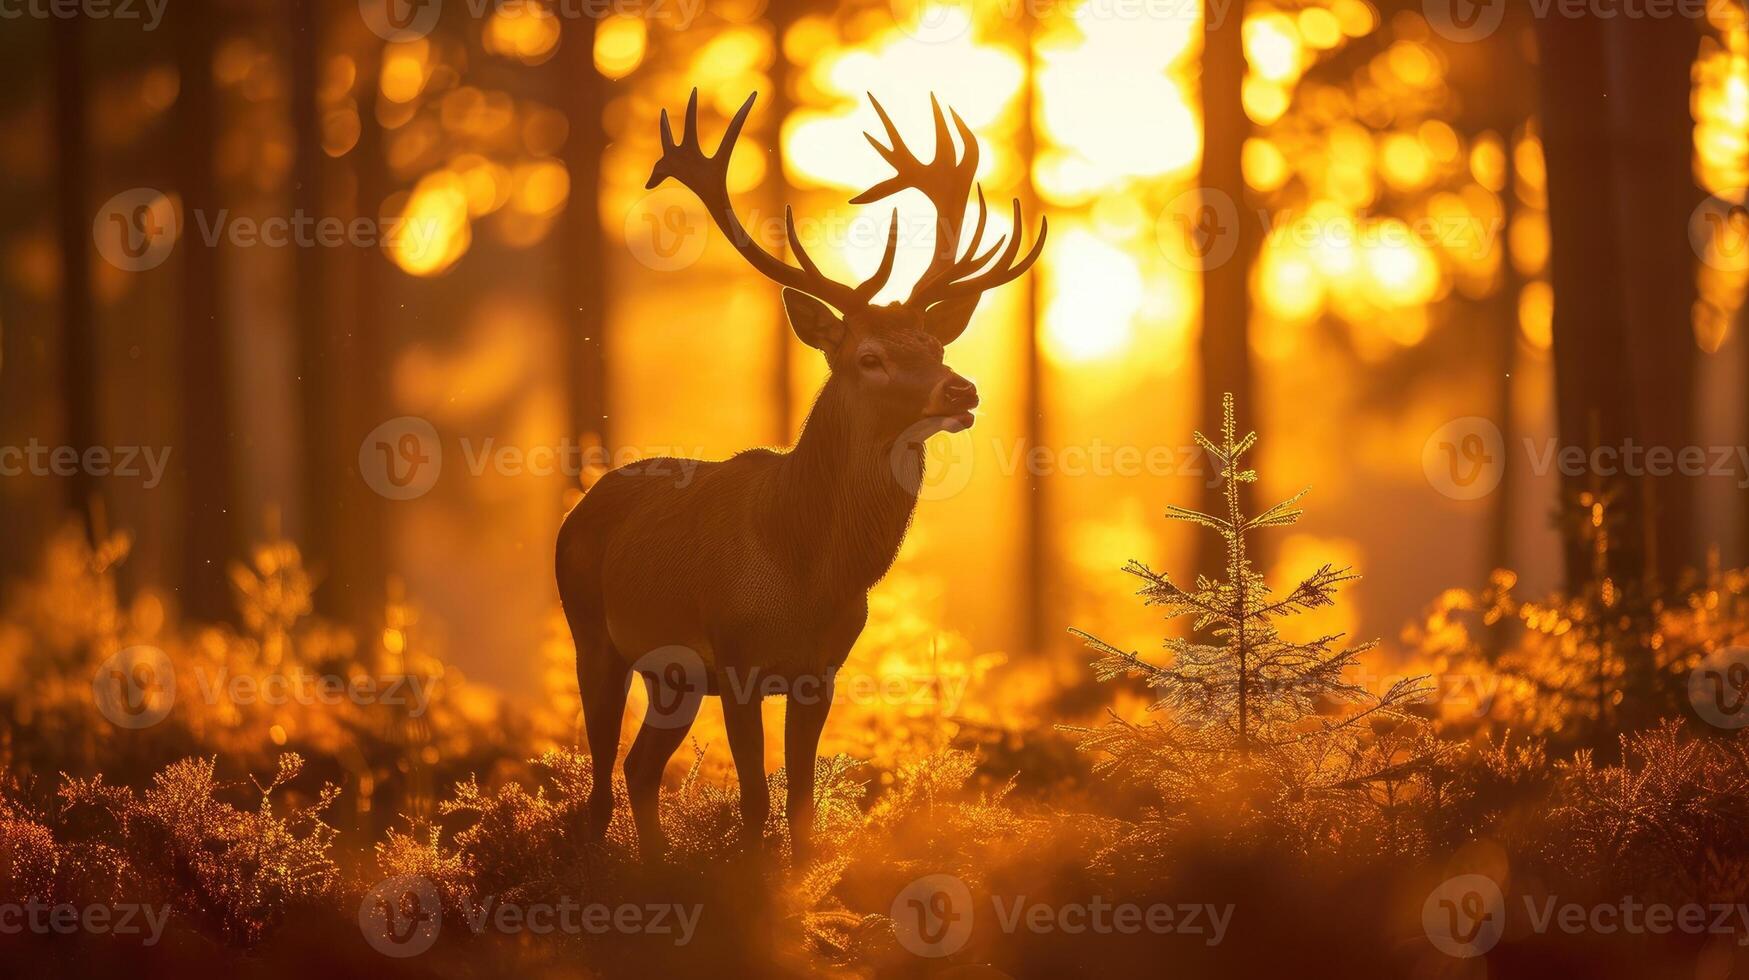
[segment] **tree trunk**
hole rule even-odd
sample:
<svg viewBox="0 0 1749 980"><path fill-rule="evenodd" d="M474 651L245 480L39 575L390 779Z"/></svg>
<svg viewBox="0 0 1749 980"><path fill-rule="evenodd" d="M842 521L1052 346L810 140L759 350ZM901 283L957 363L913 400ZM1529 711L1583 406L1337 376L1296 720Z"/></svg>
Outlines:
<svg viewBox="0 0 1749 980"><path fill-rule="evenodd" d="M1697 444L1694 394L1699 350L1692 332L1692 311L1697 298L1694 255L1689 242L1689 222L1702 197L1694 178L1690 101L1691 69L1698 50L1699 32L1686 18L1610 20L1605 27L1612 154L1612 194L1606 199L1616 211L1628 372L1634 391L1632 431L1636 444L1675 453ZM1643 514L1640 526L1647 575L1655 582L1670 586L1705 563L1692 520L1696 503L1695 478L1678 474L1648 475L1640 478Z"/></svg>
<svg viewBox="0 0 1749 980"><path fill-rule="evenodd" d="M317 392L338 404L340 429L335 438L338 470L329 484L314 489L332 496L337 529L323 585L334 613L353 623L370 623L380 617L385 596L388 536L385 502L366 482L358 469L359 448L366 434L390 417L384 393L390 389L383 353L393 323L385 299L389 273L388 261L380 245L360 247L352 267L351 315L345 335L335 338L341 387ZM374 224L380 221L385 191L382 128L376 113L383 44L372 36L359 53L357 92L361 132L352 154L356 216Z"/></svg>
<svg viewBox="0 0 1749 980"><path fill-rule="evenodd" d="M1023 565L1025 569L1023 618L1027 650L1041 650L1064 635L1064 625L1051 626L1047 621L1053 569L1049 532L1050 487L1043 474L1031 474L1024 505L1025 519ZM1023 277L1022 353L1023 361L1025 451L1029 456L1035 447L1046 445L1044 375L1039 346L1040 279L1038 271ZM1029 12L1022 24L1023 59L1026 71L1023 83L1018 153L1023 164L1021 189L1024 213L1044 215L1031 179L1031 163L1037 156L1038 138L1036 128L1037 59L1035 50L1036 20ZM1022 236L1024 229L1016 227L1012 234Z"/></svg>
<svg viewBox="0 0 1749 980"><path fill-rule="evenodd" d="M1212 236L1203 242L1201 335L1199 339L1201 390L1197 426L1208 433L1221 423L1223 394L1232 393L1240 416L1258 420L1263 414L1254 399L1248 335L1250 309L1249 270L1261 237L1254 208L1250 206L1242 165L1242 149L1251 129L1241 98L1245 68L1240 7L1223 8L1211 0L1206 6L1201 88L1204 140L1200 185L1206 198L1197 219L1200 224L1205 215L1214 215L1204 234ZM1218 573L1224 568L1225 550L1219 540L1198 535L1197 569L1207 574ZM1209 512L1219 512L1222 491L1218 486L1207 489ZM1250 486L1241 487L1243 506L1249 512ZM1226 235L1235 247L1228 255Z"/></svg>
<svg viewBox="0 0 1749 980"><path fill-rule="evenodd" d="M302 246L294 250L293 312L298 351L301 496L291 531L312 567L330 568L339 545L339 524L334 487L347 478L336 393L341 389L327 307L329 300L325 249ZM322 147L318 92L322 31L321 0L290 0L289 7L291 119L296 143L291 200L294 212L316 219L326 213L325 155ZM318 607L325 613L334 612L326 588L317 591Z"/></svg>
<svg viewBox="0 0 1749 980"><path fill-rule="evenodd" d="M592 436L604 453L610 451L606 353L607 291L611 276L599 218L600 158L606 141L602 118L607 82L594 68L595 18L566 18L560 52L562 97L570 128L564 152L571 188L560 237L564 307L562 341L567 377L571 379L570 434L580 438Z"/></svg>
<svg viewBox="0 0 1749 980"><path fill-rule="evenodd" d="M1562 447L1580 446L1588 456L1598 446L1622 447L1631 431L1634 395L1627 364L1627 318L1623 298L1621 256L1614 208L1615 166L1609 135L1610 100L1601 21L1590 17L1549 17L1536 20L1541 51L1540 76L1551 239L1550 276L1556 298L1553 325L1558 437ZM1563 473L1563 490L1568 503L1590 489L1614 493L1611 511L1632 520L1641 510L1635 481L1593 473ZM1579 534L1565 535L1568 586L1576 593L1594 582L1592 546ZM1639 541L1627 535L1613 542L1606 572L1618 582L1639 581L1644 557Z"/></svg>
<svg viewBox="0 0 1749 980"><path fill-rule="evenodd" d="M177 55L181 88L177 102L178 146L178 182L183 200L181 367L181 445L175 447L183 462L184 509L182 602L184 614L207 620L225 619L231 612L226 563L240 556L232 511L232 434L228 380L227 332L222 310L221 245L203 241L198 232L200 221L216 222L220 206L213 164L217 108L212 73L212 61L218 35L217 12L211 0L190 0L181 7Z"/></svg>
<svg viewBox="0 0 1749 980"><path fill-rule="evenodd" d="M772 215L781 214L788 190L782 134L783 124L795 107L790 94L792 75L788 60L783 51L783 38L800 14L798 0L771 0L768 11L773 26L775 51L771 72L771 98L769 111L772 122L772 148L767 176L769 208ZM793 379L791 358L796 339L780 302L777 306L770 396L774 421L774 445L788 445L795 441L797 420L791 404ZM780 250L787 247L787 242L776 246Z"/></svg>
<svg viewBox="0 0 1749 980"><path fill-rule="evenodd" d="M87 206L88 152L85 124L85 82L82 46L83 18L67 16L53 21L55 118L54 123L58 177L57 223L61 252L61 395L64 408L66 443L82 452L97 441L96 380L97 375L90 280L92 218ZM93 507L99 505L94 478L81 467L65 481L67 508L83 518L88 535L93 534Z"/></svg>

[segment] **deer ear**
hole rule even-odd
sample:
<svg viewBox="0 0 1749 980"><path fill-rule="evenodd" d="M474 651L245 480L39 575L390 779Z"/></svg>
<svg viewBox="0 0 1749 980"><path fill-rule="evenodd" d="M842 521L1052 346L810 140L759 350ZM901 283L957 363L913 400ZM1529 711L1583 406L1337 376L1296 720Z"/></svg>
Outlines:
<svg viewBox="0 0 1749 980"><path fill-rule="evenodd" d="M966 297L935 304L927 309L924 315L925 327L945 346L957 339L965 330L980 298L977 293Z"/></svg>
<svg viewBox="0 0 1749 980"><path fill-rule="evenodd" d="M830 355L844 339L845 329L843 321L818 299L790 288L786 288L781 292L786 314L794 332L803 343Z"/></svg>

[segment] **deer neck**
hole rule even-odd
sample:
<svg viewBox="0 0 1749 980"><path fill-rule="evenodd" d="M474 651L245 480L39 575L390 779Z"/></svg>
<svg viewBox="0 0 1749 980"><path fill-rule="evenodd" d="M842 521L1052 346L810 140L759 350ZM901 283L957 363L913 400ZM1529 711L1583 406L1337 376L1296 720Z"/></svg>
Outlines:
<svg viewBox="0 0 1749 980"><path fill-rule="evenodd" d="M834 592L865 592L892 566L917 503L915 492L906 490L892 468L893 439L876 436L852 408L845 388L830 379L816 400L794 449L785 456L769 512L779 545L799 575Z"/></svg>

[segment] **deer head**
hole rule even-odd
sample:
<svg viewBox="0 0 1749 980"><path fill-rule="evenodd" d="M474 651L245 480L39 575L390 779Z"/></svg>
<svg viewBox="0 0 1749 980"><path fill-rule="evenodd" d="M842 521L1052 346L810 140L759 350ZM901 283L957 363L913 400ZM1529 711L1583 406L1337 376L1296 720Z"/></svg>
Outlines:
<svg viewBox="0 0 1749 980"><path fill-rule="evenodd" d="M769 253L745 230L728 197L726 175L734 145L758 95L751 95L732 118L714 155L705 156L700 142L695 88L688 103L682 139L676 144L665 109L661 117L662 154L646 186L650 190L671 176L695 194L732 245L760 273L784 287L781 297L796 337L825 354L831 373L828 388L838 388L872 431L889 439L903 432L918 441L935 431L957 431L971 426L978 401L976 386L944 365L944 346L962 335L983 292L1019 277L1039 258L1048 228L1043 218L1033 248L1021 258L1022 216L1018 199L1013 202L1013 231L979 253L988 213L983 195L975 180L979 153L975 136L957 113L949 112L964 148L957 153L947 120L934 97L935 158L925 165L905 145L891 119L871 94L869 99L884 126L890 147L866 133L871 144L894 169L894 175L851 199L852 204L870 203L908 188L923 192L937 215L933 258L905 301L876 306L869 301L887 282L894 266L899 218L894 209L882 261L870 279L851 287L824 276L799 241L792 210L785 207L785 234L799 267ZM979 210L970 242L962 248L961 230L974 189Z"/></svg>

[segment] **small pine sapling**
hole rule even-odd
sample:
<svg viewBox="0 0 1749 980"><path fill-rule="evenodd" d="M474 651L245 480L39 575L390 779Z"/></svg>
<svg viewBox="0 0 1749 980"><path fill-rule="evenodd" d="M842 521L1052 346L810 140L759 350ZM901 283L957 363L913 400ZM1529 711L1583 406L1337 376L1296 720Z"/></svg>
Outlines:
<svg viewBox="0 0 1749 980"><path fill-rule="evenodd" d="M1123 569L1143 582L1139 593L1148 605L1162 607L1167 619L1192 616L1191 635L1165 639L1166 661L1158 664L1080 630L1070 630L1100 655L1093 665L1098 679L1142 678L1155 699L1150 708L1168 719L1139 724L1116 717L1101 729L1074 728L1083 749L1105 755L1095 770L1145 778L1160 789L1171 810L1194 798L1220 797L1243 786L1264 794L1252 801L1259 808L1321 795L1373 794L1379 781L1394 783L1418 772L1434 752L1430 739L1392 740L1413 750L1382 752L1373 727L1422 731L1427 726L1405 710L1429 691L1424 678L1401 679L1376 698L1350 678L1358 657L1377 644L1343 645L1340 633L1299 642L1283 636L1277 626L1283 618L1333 605L1336 589L1357 577L1350 569L1324 564L1283 596L1274 592L1254 566L1247 547L1254 531L1292 525L1303 514L1296 506L1306 490L1251 517L1242 511L1239 485L1258 479L1242 460L1258 441L1255 432L1238 436L1231 395L1225 397L1219 444L1197 432L1196 441L1219 468L1227 513L1218 515L1173 506L1166 516L1210 528L1222 537L1227 555L1223 579L1198 576L1193 588L1183 588L1171 576L1133 560Z"/></svg>

